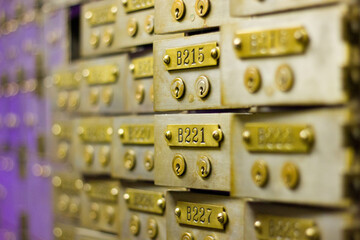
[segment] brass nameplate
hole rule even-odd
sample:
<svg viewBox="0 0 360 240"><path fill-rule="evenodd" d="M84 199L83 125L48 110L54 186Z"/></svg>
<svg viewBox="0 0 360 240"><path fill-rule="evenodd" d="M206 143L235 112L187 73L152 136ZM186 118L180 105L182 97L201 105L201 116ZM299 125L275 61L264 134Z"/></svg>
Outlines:
<svg viewBox="0 0 360 240"><path fill-rule="evenodd" d="M247 150L251 152L258 152L281 153L306 153L310 151L314 140L314 136L313 129L307 125L274 124L270 123L247 123L243 132L243 141Z"/></svg>
<svg viewBox="0 0 360 240"><path fill-rule="evenodd" d="M297 54L301 54L305 52L309 41L308 35L304 27L293 27L291 28L284 28L264 30L260 31L242 32L236 34L234 42L237 41L239 44L235 47L236 53L239 58L253 58L266 57L288 55Z"/></svg>
<svg viewBox="0 0 360 240"><path fill-rule="evenodd" d="M188 125L168 125L165 133L165 137L169 146L180 147L219 147L221 141L223 137L222 132L218 124L214 124L194 125L190 124Z"/></svg>
<svg viewBox="0 0 360 240"><path fill-rule="evenodd" d="M129 0L124 6L126 12L128 13L136 11L150 8L154 7L154 0Z"/></svg>
<svg viewBox="0 0 360 240"><path fill-rule="evenodd" d="M220 52L218 50L218 56L213 57L211 52L214 48L216 50L218 46L216 42L208 43L202 44L176 48L166 49L166 54L170 59L167 65L165 62L166 70L175 70L196 68L214 66L218 66L218 59Z"/></svg>
<svg viewBox="0 0 360 240"><path fill-rule="evenodd" d="M76 187L76 183L78 179L75 178L68 175L60 175L55 177L61 179L61 185L58 187L65 191L80 191L79 188Z"/></svg>
<svg viewBox="0 0 360 240"><path fill-rule="evenodd" d="M83 125L79 127L78 131L80 131L78 133L82 141L85 142L101 143L102 142L111 142L112 138L113 128L109 125L98 125L94 124L87 126Z"/></svg>
<svg viewBox="0 0 360 240"><path fill-rule="evenodd" d="M151 213L162 214L164 213L165 205L162 206L158 204L158 201L165 201L162 193L153 191L148 191L128 188L127 190L126 188L126 193L128 198L126 202L129 209L145 212Z"/></svg>
<svg viewBox="0 0 360 240"><path fill-rule="evenodd" d="M152 56L150 57L146 57L134 59L132 62L134 68L133 73L134 78L137 79L141 78L152 77L153 75L153 58Z"/></svg>
<svg viewBox="0 0 360 240"><path fill-rule="evenodd" d="M90 26L95 26L105 24L113 23L116 21L117 7L113 5L106 5L108 6L97 7L99 8L89 10L85 12L85 18L87 19Z"/></svg>
<svg viewBox="0 0 360 240"><path fill-rule="evenodd" d="M75 74L72 72L61 72L63 73L58 73L53 76L55 86L59 88L66 88L64 89L77 88L79 85L80 81L79 81L75 78Z"/></svg>
<svg viewBox="0 0 360 240"><path fill-rule="evenodd" d="M178 201L176 207L175 212L178 224L181 224L202 227L215 229L219 229L223 230L227 221L227 215L224 207L219 205L213 205L207 204L186 202ZM222 220L220 219L219 215L223 216Z"/></svg>
<svg viewBox="0 0 360 240"><path fill-rule="evenodd" d="M90 85L103 84L108 84L113 83L117 81L118 73L118 67L115 65L100 65L98 66L93 66L83 70L83 74L86 80Z"/></svg>
<svg viewBox="0 0 360 240"><path fill-rule="evenodd" d="M90 184L90 189L86 189L86 185L84 186L85 190L86 191L87 191L90 198L108 201L117 201L118 199L118 183L116 182L112 182L96 181L98 182L92 181Z"/></svg>
<svg viewBox="0 0 360 240"><path fill-rule="evenodd" d="M147 145L150 145L154 144L154 125L152 124L125 124L120 126L119 130L119 134L122 144Z"/></svg>
<svg viewBox="0 0 360 240"><path fill-rule="evenodd" d="M258 240L267 240L288 239L305 240L310 239L306 235L306 230L312 228L316 228L314 221L309 219L293 218L284 217L268 215L256 215L256 221L261 223L261 231L256 231L256 235Z"/></svg>

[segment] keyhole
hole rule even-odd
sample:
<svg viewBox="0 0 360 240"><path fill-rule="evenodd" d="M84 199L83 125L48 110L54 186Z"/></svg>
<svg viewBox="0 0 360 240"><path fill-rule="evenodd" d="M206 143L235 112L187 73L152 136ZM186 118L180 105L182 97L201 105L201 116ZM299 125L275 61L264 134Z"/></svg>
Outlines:
<svg viewBox="0 0 360 240"><path fill-rule="evenodd" d="M177 163L175 169L178 174L180 171L180 165L178 164Z"/></svg>
<svg viewBox="0 0 360 240"><path fill-rule="evenodd" d="M253 87L254 83L254 79L251 77L249 77L248 82L248 87L251 88Z"/></svg>
<svg viewBox="0 0 360 240"><path fill-rule="evenodd" d="M179 16L179 8L176 8L175 11L175 15L177 19Z"/></svg>
<svg viewBox="0 0 360 240"><path fill-rule="evenodd" d="M200 95L203 95L204 91L203 87L201 85L200 90Z"/></svg>
<svg viewBox="0 0 360 240"><path fill-rule="evenodd" d="M202 165L201 170L201 172L204 176L205 172L205 169Z"/></svg>
<svg viewBox="0 0 360 240"><path fill-rule="evenodd" d="M177 87L175 87L175 94L177 98L179 95L179 88Z"/></svg>
<svg viewBox="0 0 360 240"><path fill-rule="evenodd" d="M200 14L203 14L203 5L200 5Z"/></svg>
<svg viewBox="0 0 360 240"><path fill-rule="evenodd" d="M256 175L256 181L259 182L261 181L262 176L260 172L257 172Z"/></svg>

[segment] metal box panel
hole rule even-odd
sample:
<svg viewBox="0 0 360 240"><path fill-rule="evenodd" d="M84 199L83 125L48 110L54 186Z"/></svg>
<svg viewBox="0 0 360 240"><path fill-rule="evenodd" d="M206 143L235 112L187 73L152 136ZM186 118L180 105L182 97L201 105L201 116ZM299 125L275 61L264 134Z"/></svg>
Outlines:
<svg viewBox="0 0 360 240"><path fill-rule="evenodd" d="M87 118L76 119L76 132L73 137L74 149L70 157L75 160L75 166L77 170L84 174L101 175L105 174L109 175L111 170L111 146L113 134L113 119L110 117L91 117Z"/></svg>
<svg viewBox="0 0 360 240"><path fill-rule="evenodd" d="M209 33L200 35L157 41L154 44L154 107L156 111L192 110L199 109L211 109L222 108L221 101L220 63L217 58L221 55L221 51L218 47L220 39L219 33ZM191 64L185 64L192 62Z"/></svg>
<svg viewBox="0 0 360 240"><path fill-rule="evenodd" d="M182 114L160 115L155 115L155 184L160 185L224 191L230 191L231 181L231 176L230 172L232 153L232 127L231 122L234 115L225 113L226 114ZM201 171L205 172L202 175Z"/></svg>
<svg viewBox="0 0 360 240"><path fill-rule="evenodd" d="M120 4L120 0L109 0L105 1L97 1L85 4L81 6L81 18L80 23L81 35L80 44L81 52L81 56L89 56L100 55L110 53L118 52L120 51L118 43L121 39L122 35L118 34L117 23L120 19L118 19Z"/></svg>
<svg viewBox="0 0 360 240"><path fill-rule="evenodd" d="M350 197L356 197L359 190L351 187L358 174L356 167L358 155L353 153L355 149L349 134L353 126L357 126L358 120L350 118L351 110L344 108L315 109L314 110L256 114L237 118L232 134L236 137L232 140L234 157L231 169L232 183L231 195L239 197L251 197L266 200L306 204L329 205L344 205L349 203Z"/></svg>
<svg viewBox="0 0 360 240"><path fill-rule="evenodd" d="M82 79L80 92L81 110L82 113L96 113L100 114L109 113L123 113L127 111L126 107L126 95L128 91L129 84L129 63L126 55L118 55L120 56L101 58L95 60L83 61L81 64Z"/></svg>
<svg viewBox="0 0 360 240"><path fill-rule="evenodd" d="M245 107L259 105L301 105L338 104L347 102L350 96L350 91L358 88L351 89L351 78L346 73L347 67L351 67L353 63L351 54L359 52L355 48L351 47L347 38L346 32L345 15L350 15L346 5L335 5L321 8L297 11L239 20L235 24L224 25L221 29L221 37L222 53L221 57L222 103L229 107Z"/></svg>
<svg viewBox="0 0 360 240"><path fill-rule="evenodd" d="M156 239L161 240L168 239L166 236L166 201L165 203L166 188L156 186L151 183L137 182L122 182L121 187L119 204L120 208L119 210L120 214L120 239Z"/></svg>
<svg viewBox="0 0 360 240"><path fill-rule="evenodd" d="M334 240L341 239L350 239L356 235L356 231L360 231L352 221L353 216L350 211L339 209L316 208L292 205L285 205L262 202L249 202L246 204L245 219L245 239L263 239L292 238L305 239L309 239L313 238ZM282 231L286 225L287 226L286 231Z"/></svg>
<svg viewBox="0 0 360 240"><path fill-rule="evenodd" d="M118 233L119 231L119 184L121 184L117 181L111 180L103 180L99 179L85 182L81 203L82 203L81 222L82 226L90 229L112 233Z"/></svg>
<svg viewBox="0 0 360 240"><path fill-rule="evenodd" d="M81 194L83 187L83 182L81 178L77 173L73 172L58 172L54 174L52 179L53 191L53 207L54 217L56 220L69 223L69 224L78 225L80 221L80 215L83 210L81 199Z"/></svg>
<svg viewBox="0 0 360 240"><path fill-rule="evenodd" d="M155 135L154 128L154 116L150 115L146 116L134 116L119 117L115 117L113 122L114 126L114 131L118 134L114 134L112 145L112 150L111 154L112 162L111 172L112 176L123 179L142 180L154 180L154 139Z"/></svg>
<svg viewBox="0 0 360 240"><path fill-rule="evenodd" d="M308 0L300 2L295 1L291 0L285 1L273 0L264 2L255 0L251 1L241 0L230 0L230 7L231 15L234 16L239 17L255 15L266 14L285 11L302 9L305 8L318 7L322 5L326 6L332 4L339 2L352 2L347 0L340 0L342 1L336 0Z"/></svg>
<svg viewBox="0 0 360 240"><path fill-rule="evenodd" d="M190 192L175 192L171 191L166 195L167 209L166 217L167 225L167 239L235 239L244 240L244 227L245 201L242 199L229 198L228 196L214 195ZM224 229L216 229L215 226L220 226ZM185 206L186 208L186 212L181 211Z"/></svg>
<svg viewBox="0 0 360 240"><path fill-rule="evenodd" d="M143 51L134 53L129 55L129 62L130 60L129 68L131 73L129 75L129 83L130 85L127 91L127 107L131 112L138 113L149 113L154 112L154 99L153 76L153 57L152 48L145 48Z"/></svg>
<svg viewBox="0 0 360 240"><path fill-rule="evenodd" d="M155 32L158 34L177 32L202 30L208 28L215 28L227 23L230 19L230 5L229 0L175 0L171 1L155 0ZM177 10L178 15L175 14Z"/></svg>

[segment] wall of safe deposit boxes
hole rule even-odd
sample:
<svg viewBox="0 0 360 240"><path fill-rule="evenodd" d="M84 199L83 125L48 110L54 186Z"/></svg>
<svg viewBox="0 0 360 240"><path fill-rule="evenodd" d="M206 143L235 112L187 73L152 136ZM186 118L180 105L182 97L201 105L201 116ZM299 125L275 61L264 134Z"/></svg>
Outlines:
<svg viewBox="0 0 360 240"><path fill-rule="evenodd" d="M283 239L316 240L359 239L360 232L358 207L360 173L359 154L360 132L358 105L359 97L359 5L358 1L318 0L153 0L48 1L26 0L9 1L0 0L0 215L0 240L72 240L153 239L212 240L225 239L268 240Z"/></svg>

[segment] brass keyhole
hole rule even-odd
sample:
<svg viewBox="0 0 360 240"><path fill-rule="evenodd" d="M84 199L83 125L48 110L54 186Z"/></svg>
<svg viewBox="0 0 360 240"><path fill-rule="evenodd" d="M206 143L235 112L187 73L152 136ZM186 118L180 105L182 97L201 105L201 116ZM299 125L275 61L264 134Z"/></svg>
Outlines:
<svg viewBox="0 0 360 240"><path fill-rule="evenodd" d="M285 92L290 91L294 83L294 75L292 70L291 67L285 64L280 66L279 66L276 72L275 79L276 85L279 90Z"/></svg>
<svg viewBox="0 0 360 240"><path fill-rule="evenodd" d="M177 19L179 16L179 9L177 7L175 10L175 15Z"/></svg>
<svg viewBox="0 0 360 240"><path fill-rule="evenodd" d="M180 78L175 78L172 83L170 88L172 96L176 99L178 99L182 98L185 92L185 85L184 81Z"/></svg>
<svg viewBox="0 0 360 240"><path fill-rule="evenodd" d="M184 0L174 0L172 7L171 13L172 13L174 19L177 21L181 20L184 16L185 12L185 5L183 1Z"/></svg>
<svg viewBox="0 0 360 240"><path fill-rule="evenodd" d="M198 16L203 17L209 13L210 9L210 0L197 0L195 5L195 9Z"/></svg>
<svg viewBox="0 0 360 240"><path fill-rule="evenodd" d="M209 95L210 89L210 83L209 79L205 76L199 76L196 81L195 84L195 88L197 89L197 93L198 97L203 98L204 98Z"/></svg>
<svg viewBox="0 0 360 240"><path fill-rule="evenodd" d="M210 175L211 171L211 164L210 159L206 156L201 156L199 160L197 162L198 171L198 175L203 178L207 178Z"/></svg>
<svg viewBox="0 0 360 240"><path fill-rule="evenodd" d="M244 77L244 84L248 92L253 93L257 92L260 89L261 85L261 80L262 82L261 76L259 70L255 67L248 67L245 72Z"/></svg>
<svg viewBox="0 0 360 240"><path fill-rule="evenodd" d="M177 154L173 159L172 165L174 173L178 176L182 176L185 173L186 169L186 163L184 158L181 154Z"/></svg>
<svg viewBox="0 0 360 240"><path fill-rule="evenodd" d="M254 183L259 187L264 187L268 181L269 176L268 169L266 162L265 162L261 160L257 160L252 167L251 172L252 178Z"/></svg>

